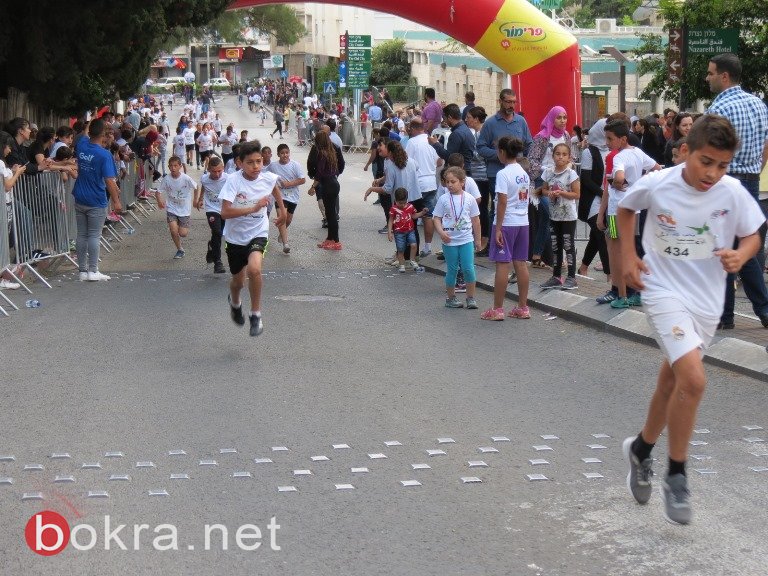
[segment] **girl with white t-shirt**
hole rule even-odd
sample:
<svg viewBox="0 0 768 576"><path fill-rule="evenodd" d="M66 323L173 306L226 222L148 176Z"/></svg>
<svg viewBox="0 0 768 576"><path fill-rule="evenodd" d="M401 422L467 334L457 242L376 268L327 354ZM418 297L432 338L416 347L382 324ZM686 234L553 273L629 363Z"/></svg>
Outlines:
<svg viewBox="0 0 768 576"><path fill-rule="evenodd" d="M528 219L528 210L531 181L528 175L517 162L517 157L523 150L523 144L520 139L506 136L499 139L497 146L498 159L506 166L497 173L495 192L495 215L489 241L489 260L496 263L494 286L494 305L480 315L483 320L504 321L505 315L503 307L508 282L510 262L514 268L518 281L519 304L508 312L510 318L530 319L530 312L526 302L529 288L529 276L527 261L529 240Z"/></svg>
<svg viewBox="0 0 768 576"><path fill-rule="evenodd" d="M480 225L478 204L472 195L464 191L465 173L461 168L449 167L442 173L449 193L438 198L433 213L434 228L442 241L446 265L445 285L447 294L444 306L451 308L463 308L464 304L455 297L455 289L458 270L460 264L466 283L466 309L478 309L475 298L476 276L474 262L474 251L480 247Z"/></svg>
<svg viewBox="0 0 768 576"><path fill-rule="evenodd" d="M580 182L578 174L571 167L571 150L568 144L562 143L555 146L553 150L554 166L545 170L542 177L543 181L542 194L547 196L550 202L550 223L552 248L555 261L552 277L541 285L542 289L559 288L570 290L576 289L576 255L575 238L577 215L577 201L580 196ZM564 282L561 277L563 262L563 252L565 252L567 267L567 277Z"/></svg>

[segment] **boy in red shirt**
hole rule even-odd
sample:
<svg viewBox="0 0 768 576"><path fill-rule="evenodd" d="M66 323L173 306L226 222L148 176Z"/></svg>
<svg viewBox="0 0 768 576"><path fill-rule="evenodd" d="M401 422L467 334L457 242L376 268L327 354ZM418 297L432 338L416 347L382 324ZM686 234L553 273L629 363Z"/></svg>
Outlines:
<svg viewBox="0 0 768 576"><path fill-rule="evenodd" d="M404 273L406 269L404 259L404 253L406 245L410 245L410 254L414 257L418 254L415 230L415 220L426 215L427 209L417 212L413 205L407 202L408 191L401 187L394 190L395 204L390 208L388 222L388 239L391 243L394 237L397 253L397 257L399 264L399 272ZM414 260L410 260L410 265L415 272L422 272L425 270Z"/></svg>

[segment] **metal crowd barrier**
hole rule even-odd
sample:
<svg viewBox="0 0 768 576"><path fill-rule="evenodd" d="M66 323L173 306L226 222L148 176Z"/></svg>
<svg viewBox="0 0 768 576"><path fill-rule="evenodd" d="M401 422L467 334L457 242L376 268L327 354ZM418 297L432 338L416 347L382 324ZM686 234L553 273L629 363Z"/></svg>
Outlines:
<svg viewBox="0 0 768 576"><path fill-rule="evenodd" d="M5 208L0 218L0 273L8 273L16 282L18 279L11 268L11 258L9 238L9 220L10 212ZM11 307L15 310L19 309L0 289L0 297ZM0 311L3 315L8 316L7 311L0 304ZM8 209L12 206L9 204Z"/></svg>
<svg viewBox="0 0 768 576"><path fill-rule="evenodd" d="M32 176L24 175L17 181L12 191L13 217L12 215L13 243L16 264L24 266L38 279L50 288L50 284L36 271L33 265L39 262L66 259L76 266L75 262L69 255L71 241L74 237L74 230L70 231L66 191L59 172L43 172Z"/></svg>

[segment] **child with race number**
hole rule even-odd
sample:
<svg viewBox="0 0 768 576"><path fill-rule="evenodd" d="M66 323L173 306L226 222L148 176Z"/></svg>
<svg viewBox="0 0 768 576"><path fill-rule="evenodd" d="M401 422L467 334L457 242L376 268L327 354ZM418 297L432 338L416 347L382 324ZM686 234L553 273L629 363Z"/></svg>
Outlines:
<svg viewBox="0 0 768 576"><path fill-rule="evenodd" d="M280 210L275 224L279 226L284 222L286 213L281 194L277 185L278 175L262 170L261 144L257 141L251 141L241 145L237 155L243 169L229 176L219 196L222 203L221 215L225 219L224 236L229 266L232 274L228 299L231 319L237 325L242 327L245 323L240 296L247 279L249 290L251 309L249 317L251 336L257 336L263 333L263 323L261 311L262 273L263 258L268 245L269 224L267 212L271 196Z"/></svg>
<svg viewBox="0 0 768 576"><path fill-rule="evenodd" d="M554 165L545 169L542 175L542 194L548 196L552 248L555 260L552 277L541 285L542 289L560 288L564 290L573 290L577 288L576 277L576 255L575 238L577 218L577 202L580 196L580 182L578 174L571 167L571 148L569 144L559 143L552 150ZM561 276L563 265L563 251L567 266L567 276L564 282Z"/></svg>
<svg viewBox="0 0 768 576"><path fill-rule="evenodd" d="M456 167L448 167L443 174L449 194L444 194L437 201L432 213L435 230L441 239L447 268L445 278L446 293L445 306L449 308L463 308L465 304L459 301L456 296L456 281L459 264L464 274L466 285L466 309L478 309L475 297L476 277L474 262L474 252L480 247L480 231L479 206L475 198L464 190L466 175L463 169Z"/></svg>
<svg viewBox="0 0 768 576"><path fill-rule="evenodd" d="M182 159L173 155L168 162L169 173L162 179L155 194L158 207L166 210L166 217L171 237L177 250L173 259L182 259L185 255L185 251L182 246L182 238L187 237L190 225L192 203L197 186L194 180L182 171Z"/></svg>
<svg viewBox="0 0 768 576"><path fill-rule="evenodd" d="M496 263L494 286L494 300L493 307L486 310L480 315L483 320L502 321L505 317L503 306L508 283L510 263L512 263L518 283L518 304L509 311L508 318L529 319L530 313L527 301L529 286L529 274L527 263L529 237L528 210L531 182L529 176L517 161L517 157L523 150L523 143L519 138L505 136L499 139L497 146L498 159L505 167L497 173L495 189L495 214L489 242L489 260Z"/></svg>
<svg viewBox="0 0 768 576"><path fill-rule="evenodd" d="M652 460L651 451L663 430L667 428L669 457L667 475L660 485L666 519L679 524L689 524L692 515L685 464L698 408L707 383L702 359L703 351L712 340L724 306L726 273L736 273L758 250L761 244L759 229L766 221L761 209L738 180L725 175L739 143L734 127L726 118L709 114L697 119L680 150L687 158L685 163L639 179L618 203L617 215L623 272L627 284L641 290L648 320L664 356L645 422L640 433L623 441L623 453L629 464L628 489L639 504L647 503L651 495ZM644 260L638 258L634 240L635 212L645 209L649 211L643 236ZM738 248L731 249L738 236Z"/></svg>

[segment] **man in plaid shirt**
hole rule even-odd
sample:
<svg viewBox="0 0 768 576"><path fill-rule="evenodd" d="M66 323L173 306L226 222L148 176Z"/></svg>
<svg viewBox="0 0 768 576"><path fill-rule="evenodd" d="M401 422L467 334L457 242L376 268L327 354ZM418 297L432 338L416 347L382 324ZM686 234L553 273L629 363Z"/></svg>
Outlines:
<svg viewBox="0 0 768 576"><path fill-rule="evenodd" d="M706 79L712 92L717 95L706 113L723 115L733 124L741 144L730 164L728 174L738 179L758 202L760 174L768 159L768 108L759 98L742 90L741 85L742 65L737 55L725 53L713 57L709 62ZM763 276L764 253L762 247L765 241L766 224L759 229L761 237L761 248L757 255L745 263L739 274L746 294L752 304L754 313L758 316L764 327L768 329L768 292ZM734 329L735 275L729 274L726 284L726 299L719 329Z"/></svg>

